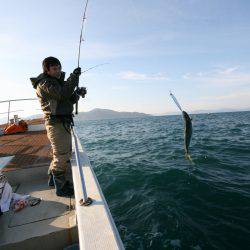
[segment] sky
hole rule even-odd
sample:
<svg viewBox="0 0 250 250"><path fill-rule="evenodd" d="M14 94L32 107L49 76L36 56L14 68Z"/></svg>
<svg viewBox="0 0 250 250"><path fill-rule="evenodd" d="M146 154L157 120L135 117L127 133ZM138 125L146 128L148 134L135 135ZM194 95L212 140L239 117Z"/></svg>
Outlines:
<svg viewBox="0 0 250 250"><path fill-rule="evenodd" d="M182 106L186 111L227 109L250 110L250 0L157 0L153 1L139 0L89 0L84 31L84 41L82 45L80 64L83 70L98 64L109 63L81 75L80 85L87 87L88 93L85 99L80 100L79 111L88 111L95 108L105 108L120 111L134 111L152 114L164 114L170 112L178 111L169 94L170 90L174 93ZM29 78L39 75L42 71L41 62L46 56L56 56L61 62L64 70L68 75L77 65L77 52L84 1L76 0L45 0L41 1L27 0L0 1L0 82L1 86L0 101L19 98L32 98L36 97L35 91L32 87ZM10 105L12 110L24 109L20 114L41 112L38 101L27 101ZM7 111L7 104L0 104L0 113Z"/></svg>

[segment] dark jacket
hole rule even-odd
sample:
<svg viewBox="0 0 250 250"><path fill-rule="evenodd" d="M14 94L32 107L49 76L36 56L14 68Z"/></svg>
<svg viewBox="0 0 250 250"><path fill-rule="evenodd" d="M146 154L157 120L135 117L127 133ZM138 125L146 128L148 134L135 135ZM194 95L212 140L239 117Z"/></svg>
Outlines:
<svg viewBox="0 0 250 250"><path fill-rule="evenodd" d="M73 108L73 104L80 98L78 96L75 92L75 88L77 85L79 77L72 73L66 81L64 81L65 75L63 71L60 79L50 76L44 73L40 74L37 78L30 78L33 86L36 90L36 93L41 105L42 110L45 115L46 122L51 123L61 121L66 117L72 117Z"/></svg>

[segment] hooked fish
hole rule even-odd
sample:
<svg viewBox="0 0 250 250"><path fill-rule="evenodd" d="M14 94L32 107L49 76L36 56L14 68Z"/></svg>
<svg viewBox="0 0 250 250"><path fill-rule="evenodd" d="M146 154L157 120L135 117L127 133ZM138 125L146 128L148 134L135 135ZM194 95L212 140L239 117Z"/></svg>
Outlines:
<svg viewBox="0 0 250 250"><path fill-rule="evenodd" d="M185 155L186 159L191 160L192 162L189 152L189 146L191 141L192 133L192 120L187 113L188 112L182 111L182 114L184 122L185 127L184 130L184 143Z"/></svg>
<svg viewBox="0 0 250 250"><path fill-rule="evenodd" d="M192 133L192 120L187 113L188 112L183 111L179 103L173 94L170 91L170 95L175 103L182 113L183 118L184 122L184 142L185 158L193 163L193 162L189 153L189 146L191 141Z"/></svg>

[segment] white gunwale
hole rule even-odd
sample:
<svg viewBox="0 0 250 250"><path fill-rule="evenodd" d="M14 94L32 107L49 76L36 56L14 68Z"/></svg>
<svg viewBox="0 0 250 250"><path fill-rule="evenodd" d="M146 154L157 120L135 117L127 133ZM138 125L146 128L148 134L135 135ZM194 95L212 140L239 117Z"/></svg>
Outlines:
<svg viewBox="0 0 250 250"><path fill-rule="evenodd" d="M74 185L75 195L76 210L78 229L79 241L80 249L100 249L105 250L120 249L124 249L124 247L117 229L102 191L96 176L91 165L85 150L82 146L80 142L79 138L75 132L76 138L76 142L78 145L80 163L84 176L85 185L86 185L87 196L93 199L93 203L89 206L81 206L79 202L83 198L82 183L79 167L77 165L75 148L74 143L74 136L72 136L73 143L73 156L71 161L72 165L72 172Z"/></svg>

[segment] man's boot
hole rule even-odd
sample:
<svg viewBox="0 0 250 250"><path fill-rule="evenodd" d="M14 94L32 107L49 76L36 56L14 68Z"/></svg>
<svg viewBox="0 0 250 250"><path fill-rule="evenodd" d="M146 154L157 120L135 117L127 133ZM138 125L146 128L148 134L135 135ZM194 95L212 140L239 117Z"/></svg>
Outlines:
<svg viewBox="0 0 250 250"><path fill-rule="evenodd" d="M53 176L51 172L49 172L48 175L48 186L50 187L54 187L55 186Z"/></svg>
<svg viewBox="0 0 250 250"><path fill-rule="evenodd" d="M71 187L70 186L66 180L65 177L64 173L53 173L53 177L56 191L56 195L59 196L65 197L69 197L74 195L74 189Z"/></svg>
<svg viewBox="0 0 250 250"><path fill-rule="evenodd" d="M49 170L48 175L48 186L50 187L54 187L55 186L54 181L54 179L52 174ZM73 189L73 183L69 182L71 181L66 180L66 185L70 187L69 188Z"/></svg>

